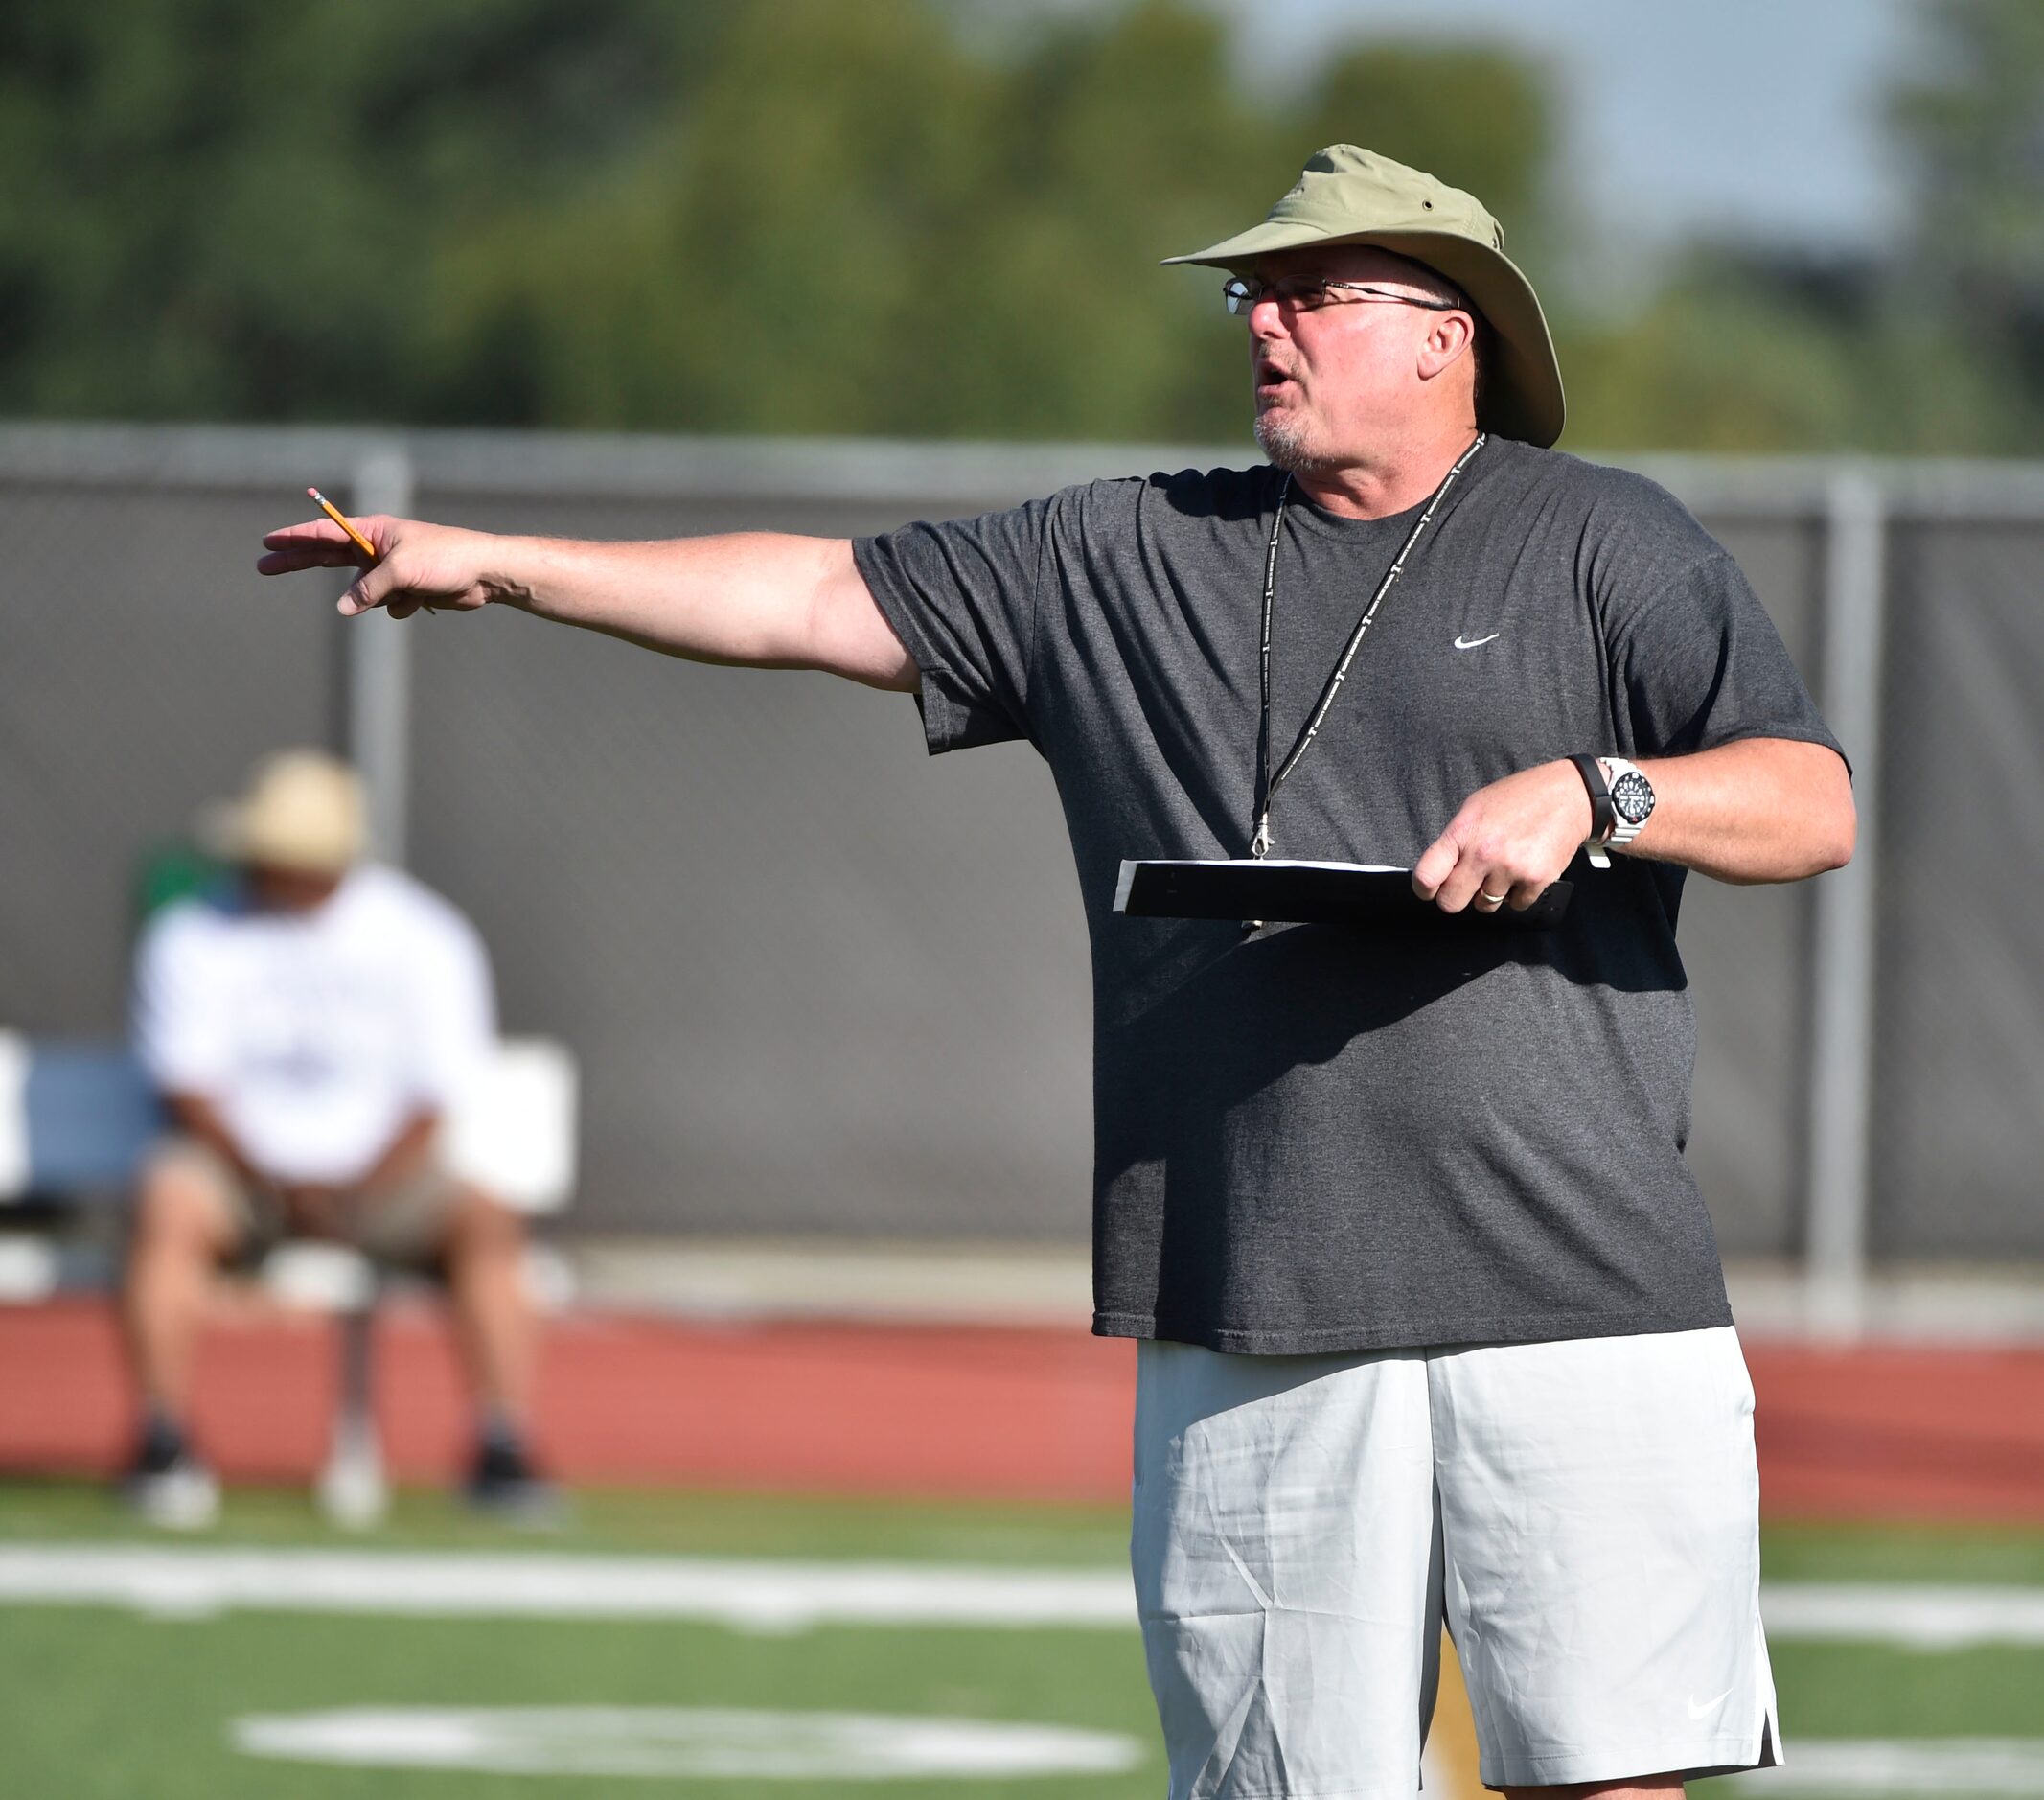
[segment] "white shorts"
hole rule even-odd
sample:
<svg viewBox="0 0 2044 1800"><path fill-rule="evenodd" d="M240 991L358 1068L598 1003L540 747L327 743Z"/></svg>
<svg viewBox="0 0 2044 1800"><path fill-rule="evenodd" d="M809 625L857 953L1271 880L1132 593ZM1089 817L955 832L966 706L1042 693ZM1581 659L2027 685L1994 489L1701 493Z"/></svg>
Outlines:
<svg viewBox="0 0 2044 1800"><path fill-rule="evenodd" d="M1328 1355L1231 1355L1162 1341L1138 1346L1132 1556L1147 1659L1169 1755L1171 1800L1413 1795L1446 1620L1470 1696L1486 1786L1538 1786L1768 1766L1780 1762L1773 1683L1758 1613L1757 1490L1751 1386L1734 1331L1730 1328L1504 1346Z"/></svg>

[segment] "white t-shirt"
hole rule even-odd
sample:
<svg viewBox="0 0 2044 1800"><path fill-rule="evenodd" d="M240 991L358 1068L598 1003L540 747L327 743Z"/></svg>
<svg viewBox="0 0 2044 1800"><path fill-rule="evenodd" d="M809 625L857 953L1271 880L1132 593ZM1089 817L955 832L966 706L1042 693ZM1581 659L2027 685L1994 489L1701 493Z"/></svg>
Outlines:
<svg viewBox="0 0 2044 1800"><path fill-rule="evenodd" d="M366 1173L415 1110L447 1110L489 1057L494 1041L494 1001L486 951L472 926L449 903L396 869L372 865L356 867L320 909L305 915L255 912L232 903L184 900L151 920L138 946L133 1011L135 1046L147 1071L161 1089L212 1100L252 1165L278 1179L347 1183Z"/></svg>

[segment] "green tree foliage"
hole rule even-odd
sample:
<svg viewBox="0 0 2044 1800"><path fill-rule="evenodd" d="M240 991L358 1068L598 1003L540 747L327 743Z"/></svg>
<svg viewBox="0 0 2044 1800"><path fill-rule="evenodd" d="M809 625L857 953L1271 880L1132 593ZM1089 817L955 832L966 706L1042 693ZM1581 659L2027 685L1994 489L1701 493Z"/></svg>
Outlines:
<svg viewBox="0 0 2044 1800"><path fill-rule="evenodd" d="M1614 329L1571 333L1562 350L1572 384L1573 442L1747 450L1854 450L1873 452L2036 454L2044 448L2044 9L2034 0L1924 0L1921 55L1891 96L1888 113L1908 179L1909 231L1892 250L1828 263L1783 252L1765 257L1729 245L1701 246L1680 263L1646 309Z"/></svg>
<svg viewBox="0 0 2044 1800"><path fill-rule="evenodd" d="M1212 273L1156 265L1258 217L1315 147L1362 141L1481 195L1549 304L1571 385L1571 444L1728 449L2012 450L2034 448L2044 404L2044 18L2034 0L1926 0L1937 51L1894 104L1913 163L1918 230L1897 257L1829 268L1724 245L1698 246L1634 314L1615 321L1571 305L1557 87L1537 62L1486 44L1366 42L1329 58L1275 95L1238 81L1220 16L1195 0L1035 12L953 0L359 0L339 9L288 0L12 0L0 26L0 414L401 422L733 432L1241 440L1249 418L1240 330L1220 312Z"/></svg>
<svg viewBox="0 0 2044 1800"><path fill-rule="evenodd" d="M436 374L422 358L420 293L467 218L525 198L544 202L609 164L669 102L705 34L694 11L649 0L607 0L600 12L571 0L358 0L341 9L273 0L13 0L0 17L0 408L13 412L139 417L328 418L424 416Z"/></svg>
<svg viewBox="0 0 2044 1800"><path fill-rule="evenodd" d="M1229 81L1221 28L1197 11L1157 3L1050 33L1005 65L975 58L920 5L848 8L829 0L760 0L735 15L700 85L655 132L642 156L542 215L521 207L469 242L436 299L434 332L450 365L471 346L526 343L538 358L529 413L500 408L484 416L641 427L1031 436L1212 434L1243 412L1239 360L1214 378L1227 336L1210 292L1155 259L1261 212L1281 164Z"/></svg>
<svg viewBox="0 0 2044 1800"><path fill-rule="evenodd" d="M1156 264L1257 218L1319 142L1350 136L1430 156L1535 212L1547 146L1517 141L1548 114L1537 78L1487 51L1376 49L1335 60L1304 93L1258 102L1234 81L1222 22L1190 0L1160 0L1048 18L989 49L934 0L753 0L677 9L652 0L362 0L341 12L236 0L98 0L89 8L29 0L0 20L0 142L23 173L0 211L0 411L73 415L415 421L728 431L1206 438L1241 436L1248 413L1239 331L1220 312L1212 275ZM1488 119L1475 145L1449 143L1432 120Z"/></svg>
<svg viewBox="0 0 2044 1800"><path fill-rule="evenodd" d="M1044 433L1155 412L1183 374L1123 300L1129 270L1100 268L1100 244L1143 242L1206 197L1195 144L1127 102L1127 83L1174 92L1187 111L1228 106L1219 35L1206 19L1159 7L1122 16L1109 32L1056 39L1020 66L999 70L971 58L918 7L846 8L830 0L763 0L737 13L699 88L659 123L635 159L549 209L513 208L465 243L435 298L434 332L450 364L469 347L522 341L538 353L530 416L575 423L799 431Z"/></svg>
<svg viewBox="0 0 2044 1800"><path fill-rule="evenodd" d="M1915 219L1911 278L1948 299L1953 311L1990 340L1992 356L2017 371L2033 406L2044 412L2044 9L2033 0L1933 0L1926 12L1936 51L1926 71L1900 85L1892 98L1891 117L1910 153Z"/></svg>
<svg viewBox="0 0 2044 1800"><path fill-rule="evenodd" d="M1645 308L1617 325L1566 331L1559 348L1570 381L1571 442L1596 447L1775 452L1849 450L1868 453L2002 453L2023 450L2029 440L2023 405L1942 312L1883 265L1865 260L1826 264L1719 245L1700 248L1683 260Z"/></svg>

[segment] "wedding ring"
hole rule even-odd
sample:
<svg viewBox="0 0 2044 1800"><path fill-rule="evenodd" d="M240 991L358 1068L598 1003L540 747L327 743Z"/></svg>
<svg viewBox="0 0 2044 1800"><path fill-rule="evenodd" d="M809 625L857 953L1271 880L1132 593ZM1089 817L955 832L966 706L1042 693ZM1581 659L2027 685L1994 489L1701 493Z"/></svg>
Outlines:
<svg viewBox="0 0 2044 1800"><path fill-rule="evenodd" d="M1480 895L1481 899L1495 905L1502 905L1508 897L1508 891L1504 894L1493 894L1486 890L1481 890Z"/></svg>

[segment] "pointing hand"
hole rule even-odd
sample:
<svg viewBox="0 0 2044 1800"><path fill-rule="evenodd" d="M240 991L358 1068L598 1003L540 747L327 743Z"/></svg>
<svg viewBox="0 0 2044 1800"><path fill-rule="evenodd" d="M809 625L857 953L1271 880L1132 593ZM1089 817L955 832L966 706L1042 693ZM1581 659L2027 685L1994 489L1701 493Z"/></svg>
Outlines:
<svg viewBox="0 0 2044 1800"><path fill-rule="evenodd" d="M340 526L324 518L273 531L264 537L265 551L255 566L264 575L288 574L310 568L355 567L361 570L338 601L339 612L350 617L381 606L395 618L404 618L423 608L472 611L508 594L507 585L493 578L485 560L491 545L501 542L480 533L372 514L354 521L379 553L371 565Z"/></svg>

